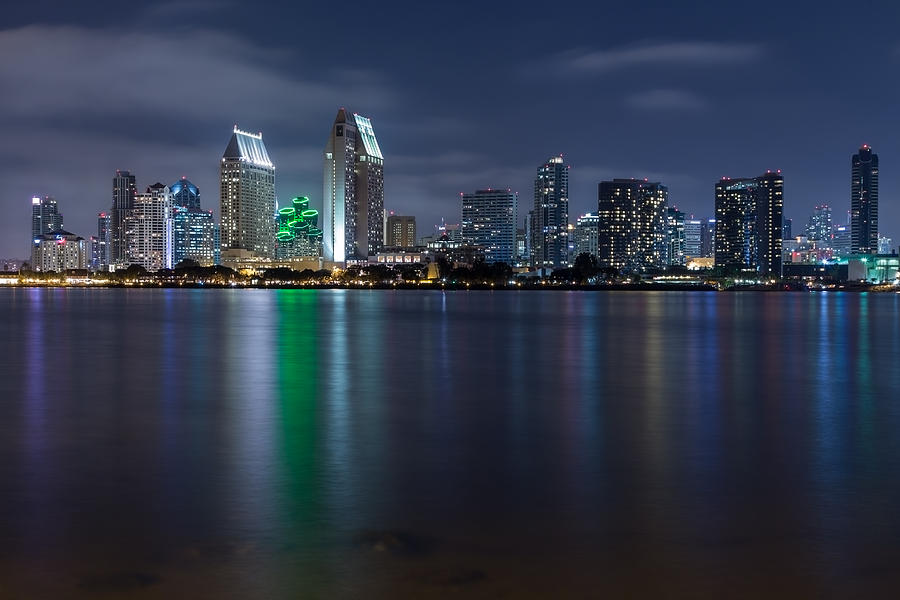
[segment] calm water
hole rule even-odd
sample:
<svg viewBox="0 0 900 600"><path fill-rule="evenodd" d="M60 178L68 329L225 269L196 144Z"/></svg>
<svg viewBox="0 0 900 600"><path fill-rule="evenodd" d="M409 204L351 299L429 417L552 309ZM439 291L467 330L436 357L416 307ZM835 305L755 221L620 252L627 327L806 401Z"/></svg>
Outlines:
<svg viewBox="0 0 900 600"><path fill-rule="evenodd" d="M885 596L897 592L900 575L900 295L841 294L497 292L2 289L0 333L0 597L270 598L321 597L638 597Z"/></svg>

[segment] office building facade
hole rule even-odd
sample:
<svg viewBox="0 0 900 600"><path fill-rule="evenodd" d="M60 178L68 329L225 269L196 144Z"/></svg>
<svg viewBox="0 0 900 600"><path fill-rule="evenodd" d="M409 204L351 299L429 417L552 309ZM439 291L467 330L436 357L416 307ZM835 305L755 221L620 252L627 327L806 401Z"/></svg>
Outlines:
<svg viewBox="0 0 900 600"><path fill-rule="evenodd" d="M878 245L878 182L879 176L878 157L869 146L864 144L851 159L851 213L850 217L851 235L851 253L856 254L876 254Z"/></svg>
<svg viewBox="0 0 900 600"><path fill-rule="evenodd" d="M128 171L117 170L113 180L113 199L110 211L110 235L109 258L108 264L112 268L119 268L127 266L127 246L125 238L126 230L126 218L134 206L134 202L137 195L136 180L135 176Z"/></svg>
<svg viewBox="0 0 900 600"><path fill-rule="evenodd" d="M668 188L660 183L629 179L615 179L599 183L598 195L598 260L601 267L627 272L640 272L652 269L661 269L667 267L667 224Z"/></svg>
<svg viewBox="0 0 900 600"><path fill-rule="evenodd" d="M334 121L324 153L322 230L324 260L341 263L352 259L364 259L377 253L384 241L384 158L369 118L348 111L341 107Z"/></svg>
<svg viewBox="0 0 900 600"><path fill-rule="evenodd" d="M734 179L724 178L715 185L716 218L715 241L715 266L731 270L755 270L758 274L781 276L782 267L783 211L783 178L780 171L770 172L758 177Z"/></svg>
<svg viewBox="0 0 900 600"><path fill-rule="evenodd" d="M569 202L568 191L569 167L561 155L551 158L538 168L534 184L534 204L532 214L532 253L532 266L536 268L556 269L565 267L569 265L568 248L568 206Z"/></svg>
<svg viewBox="0 0 900 600"><path fill-rule="evenodd" d="M460 194L462 205L461 234L463 243L482 247L484 251L485 261L490 263L501 262L512 264L515 258L517 194L508 189L489 189Z"/></svg>
<svg viewBox="0 0 900 600"><path fill-rule="evenodd" d="M169 187L159 182L148 187L146 192L136 195L133 208L128 213L125 220L126 261L128 265L139 265L150 271L157 271L161 269L170 269L174 266L173 259L173 212L172 197Z"/></svg>
<svg viewBox="0 0 900 600"><path fill-rule="evenodd" d="M221 249L222 253L245 251L259 258L270 258L274 256L275 218L275 169L262 138L262 133L255 134L239 130L236 126L221 160L220 171Z"/></svg>
<svg viewBox="0 0 900 600"><path fill-rule="evenodd" d="M599 219L597 213L588 213L577 218L575 229L575 255L572 259L573 264L576 257L583 253L588 253L596 257L597 256L599 240Z"/></svg>

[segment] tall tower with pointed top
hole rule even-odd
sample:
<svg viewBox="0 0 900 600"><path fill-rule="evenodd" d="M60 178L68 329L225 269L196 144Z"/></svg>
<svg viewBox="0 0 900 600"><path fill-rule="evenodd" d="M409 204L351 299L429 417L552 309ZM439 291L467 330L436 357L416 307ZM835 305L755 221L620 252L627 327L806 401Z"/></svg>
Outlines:
<svg viewBox="0 0 900 600"><path fill-rule="evenodd" d="M270 258L274 256L275 223L275 168L263 142L261 133L255 134L239 130L236 126L221 160L220 174L221 252L243 250L251 252L260 257Z"/></svg>
<svg viewBox="0 0 900 600"><path fill-rule="evenodd" d="M362 115L352 113L341 107L334 122L324 151L323 194L323 253L326 261L341 262L355 258L365 258L377 252L383 245L384 231L384 159L370 120Z"/></svg>

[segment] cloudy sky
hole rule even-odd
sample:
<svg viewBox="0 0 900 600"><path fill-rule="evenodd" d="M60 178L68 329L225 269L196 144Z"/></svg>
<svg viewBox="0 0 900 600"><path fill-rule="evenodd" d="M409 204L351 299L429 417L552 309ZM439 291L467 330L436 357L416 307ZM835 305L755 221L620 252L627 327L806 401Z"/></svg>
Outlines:
<svg viewBox="0 0 900 600"><path fill-rule="evenodd" d="M881 231L900 243L898 103L900 92L900 5L892 2L727 2L711 6L708 2L416 3L237 2L198 0L151 4L30 0L5 7L0 27L0 208L0 257L26 257L30 232L30 197L55 195L69 230L86 237L96 233L96 213L111 205L111 179L116 168L134 171L141 189L157 181L169 183L184 175L200 187L202 205L218 213L218 165L233 126L261 132L275 164L278 199L307 194L318 209L322 198L322 149L339 105L370 116L385 156L386 209L416 215L421 236L443 217L456 223L460 210L458 192L487 187L508 187L520 193L520 214L532 203L534 169L550 156L563 153L571 166L571 215L596 209L598 180L614 177L647 177L669 185L671 203L699 217L712 216L714 182L722 176L754 176L778 167L785 175L785 212L798 226L818 203L829 203L842 219L849 207L850 156L863 142L873 146L881 161Z"/></svg>

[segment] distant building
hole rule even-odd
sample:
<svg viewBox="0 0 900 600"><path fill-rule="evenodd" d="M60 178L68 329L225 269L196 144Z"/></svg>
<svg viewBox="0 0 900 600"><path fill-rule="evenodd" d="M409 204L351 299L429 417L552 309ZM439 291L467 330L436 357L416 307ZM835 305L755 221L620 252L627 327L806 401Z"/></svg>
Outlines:
<svg viewBox="0 0 900 600"><path fill-rule="evenodd" d="M309 197L294 197L289 206L279 208L276 219L277 227L275 246L276 258L280 260L301 258L319 258L322 254L322 246L323 232L319 225L319 216L318 211L309 207Z"/></svg>
<svg viewBox="0 0 900 600"><path fill-rule="evenodd" d="M270 258L274 256L275 220L275 167L269 156L261 134L248 133L235 128L221 160L220 174L221 248L223 253L239 250L249 252L260 258Z"/></svg>
<svg viewBox="0 0 900 600"><path fill-rule="evenodd" d="M809 218L808 224L806 230L806 236L809 240L830 242L833 228L832 217L832 210L826 203L815 207L814 212Z"/></svg>
<svg viewBox="0 0 900 600"><path fill-rule="evenodd" d="M716 221L713 217L703 223L701 231L701 256L705 258L714 258L715 254L715 239Z"/></svg>
<svg viewBox="0 0 900 600"><path fill-rule="evenodd" d="M685 214L673 207L667 208L667 251L668 265L679 266L685 265Z"/></svg>
<svg viewBox="0 0 900 600"><path fill-rule="evenodd" d="M598 218L598 259L601 267L633 272L665 268L667 264L667 224L668 188L660 183L628 179L615 179L599 183Z"/></svg>
<svg viewBox="0 0 900 600"><path fill-rule="evenodd" d="M334 121L324 153L323 224L323 252L325 261L341 263L353 259L364 259L379 252L384 240L384 158L373 129L370 119L358 114L351 114L346 109L340 108Z"/></svg>
<svg viewBox="0 0 900 600"><path fill-rule="evenodd" d="M113 198L110 212L109 237L109 256L108 265L114 268L127 266L127 246L125 238L126 230L126 218L134 206L134 201L137 195L136 178L128 171L117 170L112 182L113 186Z"/></svg>
<svg viewBox="0 0 900 600"><path fill-rule="evenodd" d="M63 216L58 211L58 206L56 200L52 197L32 197L32 240L37 239L42 235L61 230L63 229Z"/></svg>
<svg viewBox="0 0 900 600"><path fill-rule="evenodd" d="M417 239L416 234L416 221L414 216L405 216L395 215L392 213L387 218L387 235L385 241L385 245L389 247L400 247L411 248L416 246Z"/></svg>
<svg viewBox="0 0 900 600"><path fill-rule="evenodd" d="M691 218L684 221L684 253L686 258L695 258L702 257L703 221L698 219Z"/></svg>
<svg viewBox="0 0 900 600"><path fill-rule="evenodd" d="M33 240L31 259L31 266L33 270L43 272L61 272L71 269L88 269L90 257L88 245L85 239L62 229L51 233L43 234Z"/></svg>
<svg viewBox="0 0 900 600"><path fill-rule="evenodd" d="M145 193L138 194L135 199L133 208L129 210L125 220L126 263L130 265L135 263L150 271L156 271L162 269L171 269L173 265L173 215L172 196L168 187L159 182L148 187Z"/></svg>
<svg viewBox="0 0 900 600"><path fill-rule="evenodd" d="M788 240L793 238L792 223L792 219L784 219L782 229L783 227L782 240Z"/></svg>
<svg viewBox="0 0 900 600"><path fill-rule="evenodd" d="M767 173L759 177L738 179L724 178L715 185L716 207L715 266L731 269L752 269L761 274L781 276L783 221L783 178L780 171Z"/></svg>
<svg viewBox="0 0 900 600"><path fill-rule="evenodd" d="M464 243L484 247L485 262L504 262L511 265L515 257L515 236L516 226L517 194L507 189L485 189L470 193L461 194L462 210L461 232Z"/></svg>
<svg viewBox="0 0 900 600"><path fill-rule="evenodd" d="M835 225L833 228L831 243L832 248L835 254L843 256L851 254L852 240L850 227L845 225Z"/></svg>
<svg viewBox="0 0 900 600"><path fill-rule="evenodd" d="M877 252L878 238L878 157L869 146L864 144L851 159L851 253L856 254L873 254Z"/></svg>
<svg viewBox="0 0 900 600"><path fill-rule="evenodd" d="M215 252L216 225L211 211L205 211L201 209L199 189L184 176L169 187L173 204L172 211L173 233L172 238L172 263L173 267L184 260L192 260L203 266L215 265Z"/></svg>
<svg viewBox="0 0 900 600"><path fill-rule="evenodd" d="M533 232L533 256L532 265L536 268L556 269L568 266L568 176L569 166L565 164L562 156L551 157L546 163L538 167L534 185Z"/></svg>
<svg viewBox="0 0 900 600"><path fill-rule="evenodd" d="M106 212L102 212L98 214L98 225L96 238L92 237L92 240L96 239L96 250L92 256L92 263L91 268L97 271L109 271L112 235L111 229L111 213Z"/></svg>
<svg viewBox="0 0 900 600"><path fill-rule="evenodd" d="M571 259L574 264L574 258L583 253L588 253L596 257L598 252L599 236L599 216L595 213L587 213L577 218L575 229L575 256Z"/></svg>
<svg viewBox="0 0 900 600"><path fill-rule="evenodd" d="M878 241L878 255L889 255L895 252L893 245L892 239L884 236L879 236Z"/></svg>

